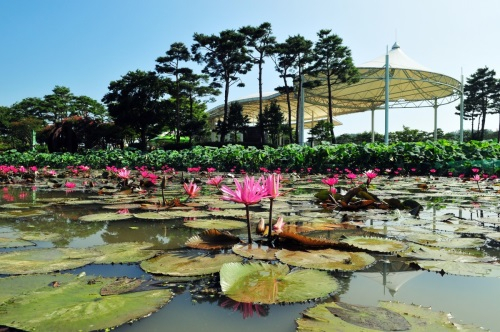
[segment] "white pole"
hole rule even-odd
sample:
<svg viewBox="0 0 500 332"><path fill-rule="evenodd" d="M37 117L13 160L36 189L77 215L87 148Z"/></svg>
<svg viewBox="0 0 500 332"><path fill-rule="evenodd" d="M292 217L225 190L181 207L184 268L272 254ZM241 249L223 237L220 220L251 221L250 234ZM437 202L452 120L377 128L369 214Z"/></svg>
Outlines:
<svg viewBox="0 0 500 332"><path fill-rule="evenodd" d="M438 107L437 102L437 98L435 98L434 109L434 141L437 141L437 111Z"/></svg>
<svg viewBox="0 0 500 332"><path fill-rule="evenodd" d="M461 80L460 99L460 138L459 142L462 143L463 143L464 135L463 129L464 111L464 84L463 71L462 69Z"/></svg>
<svg viewBox="0 0 500 332"><path fill-rule="evenodd" d="M386 145L389 143L389 78L389 59L388 46L387 46L385 70L385 136L384 141Z"/></svg>

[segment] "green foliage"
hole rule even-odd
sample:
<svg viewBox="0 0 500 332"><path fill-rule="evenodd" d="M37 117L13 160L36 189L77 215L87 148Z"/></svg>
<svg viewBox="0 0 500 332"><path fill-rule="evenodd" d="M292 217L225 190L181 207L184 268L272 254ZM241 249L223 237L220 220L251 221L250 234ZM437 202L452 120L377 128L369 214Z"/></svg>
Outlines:
<svg viewBox="0 0 500 332"><path fill-rule="evenodd" d="M440 140L421 142L400 142L387 145L381 143L324 145L313 147L292 144L276 148L265 146L260 150L255 147L229 144L218 148L206 146L195 146L190 149L178 150L165 150L159 149L146 153L136 149L114 150L87 150L80 154L62 153L38 153L31 151L22 153L16 150L5 151L0 156L0 164L61 168L71 165L89 165L95 169L110 166L133 168L139 166L146 166L158 169L165 165L183 171L190 167L199 166L203 168L214 167L221 171L233 171L259 172L261 168L276 170L280 168L283 172L300 171L310 168L312 172L324 173L329 169L343 170L344 168L364 170L378 168L382 170L400 168L400 174L429 174L430 169L436 169L436 175L446 175L450 172L457 174L470 172L471 167L477 167L487 174L497 174L500 170L500 144L490 141L474 141L463 143Z"/></svg>

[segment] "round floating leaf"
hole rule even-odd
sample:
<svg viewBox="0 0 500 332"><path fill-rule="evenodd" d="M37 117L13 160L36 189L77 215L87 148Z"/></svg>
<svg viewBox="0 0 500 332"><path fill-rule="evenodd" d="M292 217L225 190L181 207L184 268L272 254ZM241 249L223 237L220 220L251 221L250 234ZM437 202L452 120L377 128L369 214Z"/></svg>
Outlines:
<svg viewBox="0 0 500 332"><path fill-rule="evenodd" d="M372 252L385 253L390 253L402 251L407 249L407 245L403 242L386 238L372 237L352 236L354 237L348 237L345 239L341 240L341 242L346 243L354 247Z"/></svg>
<svg viewBox="0 0 500 332"><path fill-rule="evenodd" d="M51 204L37 203L32 203L19 202L15 203L12 203L0 205L1 208L8 209L23 209L40 208L44 208L50 205Z"/></svg>
<svg viewBox="0 0 500 332"><path fill-rule="evenodd" d="M6 219L13 218L17 218L32 217L39 216L47 214L47 211L41 210L22 209L24 210L9 210L4 212L0 212L0 219L4 218Z"/></svg>
<svg viewBox="0 0 500 332"><path fill-rule="evenodd" d="M25 240L21 239L10 238L4 237L0 237L0 248L11 248L22 247L35 246L36 244L30 241Z"/></svg>
<svg viewBox="0 0 500 332"><path fill-rule="evenodd" d="M201 255L194 251L178 251L167 253L142 262L140 265L146 272L174 276L191 276L212 274L219 272L220 268L224 263L233 262L239 262L242 260L239 256L232 254L219 254L211 256L207 255Z"/></svg>
<svg viewBox="0 0 500 332"><path fill-rule="evenodd" d="M50 285L46 282L47 278L36 276L29 276L5 278L0 279L0 288L5 288L5 284L19 283L28 284L39 284L37 288L32 287L23 290L22 294L12 297L10 301L2 306L2 315L0 315L0 325L5 325L23 330L58 331L89 331L109 329L146 316L158 310L172 299L172 291L165 289L158 289L141 292L136 292L112 296L100 296L100 289L114 282L116 278L103 278L99 277L91 279L90 277L72 278L55 275L48 279L58 283ZM12 280L16 278L22 278L17 281ZM32 277L36 281L29 281Z"/></svg>
<svg viewBox="0 0 500 332"><path fill-rule="evenodd" d="M227 219L199 219L197 220L184 222L185 226L193 228L206 229L215 229L222 230L229 229L240 229L246 227L246 223L244 222Z"/></svg>
<svg viewBox="0 0 500 332"><path fill-rule="evenodd" d="M239 238L233 235L228 232L221 232L215 229L210 229L188 239L185 244L188 247L198 249L202 249L211 250L218 249L231 248L235 244L240 242Z"/></svg>
<svg viewBox="0 0 500 332"><path fill-rule="evenodd" d="M446 273L456 275L468 276L481 277L491 277L500 278L500 266L489 263L468 263L452 261L438 261L422 260L418 260L413 262L423 269L443 274Z"/></svg>
<svg viewBox="0 0 500 332"><path fill-rule="evenodd" d="M20 274L47 273L55 271L59 271L77 268L94 262L102 254L94 249L82 248L77 249L73 248L43 248L4 253L0 254L0 274Z"/></svg>
<svg viewBox="0 0 500 332"><path fill-rule="evenodd" d="M461 238L455 235L442 234L428 233L411 233L406 236L406 240L424 245L432 246L444 248L477 248L482 246L485 244L485 240L478 238Z"/></svg>
<svg viewBox="0 0 500 332"><path fill-rule="evenodd" d="M302 235L290 232L283 232L278 234L280 241L286 244L291 244L289 245L305 248L330 248L334 247L339 246L339 242L332 241L325 239L309 237Z"/></svg>
<svg viewBox="0 0 500 332"><path fill-rule="evenodd" d="M275 254L278 250L261 245L252 243L253 244L237 244L232 247L233 252L238 255L251 259L266 260L276 260Z"/></svg>
<svg viewBox="0 0 500 332"><path fill-rule="evenodd" d="M286 264L277 264L273 265L259 262L259 263L242 264L238 263L228 263L223 265L220 272L220 282L223 293L232 299L239 302L272 304L286 302L300 302L317 298L324 297L337 290L338 284L336 280L324 271L312 270L296 270L291 272Z"/></svg>
<svg viewBox="0 0 500 332"><path fill-rule="evenodd" d="M354 271L362 269L375 262L375 258L366 253L360 252L354 252L340 251L332 249L317 250L311 251L292 251L284 249L276 252L276 258L282 262L294 266L323 270Z"/></svg>
<svg viewBox="0 0 500 332"><path fill-rule="evenodd" d="M161 212L149 212L137 213L133 214L134 217L139 219L152 220L161 220L178 219L178 217L172 215L167 212L163 211L159 211Z"/></svg>
<svg viewBox="0 0 500 332"><path fill-rule="evenodd" d="M144 280L133 278L121 277L110 283L100 289L100 295L104 296L115 295L126 293L136 290L140 286L144 283Z"/></svg>
<svg viewBox="0 0 500 332"><path fill-rule="evenodd" d="M100 264L123 263L130 263L139 262L155 256L162 251L149 249L154 245L152 243L124 242L121 243L117 243L95 246L93 248L103 253L103 255L97 258L95 262Z"/></svg>
<svg viewBox="0 0 500 332"><path fill-rule="evenodd" d="M80 221L89 222L99 222L114 221L125 220L133 218L133 215L131 214L108 213L98 213L96 214L85 215L80 217L79 218Z"/></svg>
<svg viewBox="0 0 500 332"><path fill-rule="evenodd" d="M33 231L24 231L20 233L20 237L24 240L29 241L50 241L54 242L59 240L62 239L63 235L56 233L41 232Z"/></svg>
<svg viewBox="0 0 500 332"><path fill-rule="evenodd" d="M395 302L380 302L378 307L354 305L340 302L330 302L319 304L306 310L303 314L302 318L297 319L297 331L350 331L354 332L369 331L455 331L462 330L465 328L458 324L450 321L451 316L442 312L434 312L427 308L415 305L411 305ZM478 327L466 326L465 330L480 330Z"/></svg>
<svg viewBox="0 0 500 332"><path fill-rule="evenodd" d="M128 203L118 203L120 204L105 205L101 207L104 209L112 209L117 210L128 209L132 210L133 209L138 209L142 206L140 204Z"/></svg>
<svg viewBox="0 0 500 332"><path fill-rule="evenodd" d="M496 261L496 258L487 256L481 251L477 255L473 255L469 253L438 248L423 246L415 244L408 250L399 254L404 257L409 257L419 259L433 260L450 261L460 262L464 263L468 263L491 262Z"/></svg>

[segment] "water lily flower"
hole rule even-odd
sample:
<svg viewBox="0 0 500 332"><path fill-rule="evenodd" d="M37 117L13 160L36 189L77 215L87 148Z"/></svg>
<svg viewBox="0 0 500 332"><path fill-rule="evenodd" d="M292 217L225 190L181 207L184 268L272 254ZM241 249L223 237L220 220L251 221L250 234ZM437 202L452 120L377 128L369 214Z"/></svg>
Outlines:
<svg viewBox="0 0 500 332"><path fill-rule="evenodd" d="M284 220L282 216L278 217L277 221L273 226L273 230L278 233L281 233L283 230L284 224L285 226Z"/></svg>
<svg viewBox="0 0 500 332"><path fill-rule="evenodd" d="M119 169L117 173L117 176L122 179L129 179L130 177L130 170L125 169L127 168L121 168L123 169Z"/></svg>
<svg viewBox="0 0 500 332"><path fill-rule="evenodd" d="M353 173L350 173L345 176L352 181L350 182L352 183L355 181L353 180L357 178L357 175Z"/></svg>
<svg viewBox="0 0 500 332"><path fill-rule="evenodd" d="M219 188L220 183L223 181L223 177L219 175L211 178L206 181L207 184L212 185L218 188Z"/></svg>
<svg viewBox="0 0 500 332"><path fill-rule="evenodd" d="M378 175L375 171L369 170L365 172L365 174L367 178L367 180L366 185L368 186L374 178L376 178Z"/></svg>
<svg viewBox="0 0 500 332"><path fill-rule="evenodd" d="M322 183L323 183L331 187L337 184L338 182L338 178L334 177L327 177L329 178L325 178L321 179Z"/></svg>
<svg viewBox="0 0 500 332"><path fill-rule="evenodd" d="M65 185L66 188L71 189L76 187L76 184L73 182L66 182Z"/></svg>
<svg viewBox="0 0 500 332"><path fill-rule="evenodd" d="M190 183L184 183L184 189L187 194L188 194L189 198L192 198L196 196L197 194L201 189L201 187L198 187L198 185L194 183L194 179L193 181L192 179Z"/></svg>
<svg viewBox="0 0 500 332"><path fill-rule="evenodd" d="M269 223L269 229L272 229L272 217L273 203L274 199L281 195L279 191L280 186L280 182L281 176L278 174L272 173L274 174L269 174L266 178L262 178L264 184L267 192L267 195L270 200ZM269 244L271 241L271 232L269 232L268 237Z"/></svg>
<svg viewBox="0 0 500 332"><path fill-rule="evenodd" d="M207 171L209 174L215 172L216 170L217 169L213 167L209 167L208 166Z"/></svg>
<svg viewBox="0 0 500 332"><path fill-rule="evenodd" d="M221 186L221 190L223 193L222 199L227 201L231 201L244 204L246 209L248 239L248 243L252 243L250 227L249 206L259 203L262 199L268 197L267 190L265 186L258 180L253 177L246 176L245 176L242 184L235 177L234 182L236 187L234 191L226 185Z"/></svg>
<svg viewBox="0 0 500 332"><path fill-rule="evenodd" d="M480 175L478 174L476 174L470 179L476 182L477 183L478 191L482 191L480 189L479 183L482 179Z"/></svg>
<svg viewBox="0 0 500 332"><path fill-rule="evenodd" d="M479 168L473 168L470 170L474 173L478 173L479 172Z"/></svg>

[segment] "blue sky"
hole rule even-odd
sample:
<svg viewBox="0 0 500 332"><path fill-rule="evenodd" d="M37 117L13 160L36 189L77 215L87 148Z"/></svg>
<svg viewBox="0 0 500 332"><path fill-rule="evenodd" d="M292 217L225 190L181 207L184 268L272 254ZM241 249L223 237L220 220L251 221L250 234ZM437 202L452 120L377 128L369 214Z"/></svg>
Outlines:
<svg viewBox="0 0 500 332"><path fill-rule="evenodd" d="M173 42L183 42L189 47L193 42L193 33L216 34L225 29L236 29L245 25L258 25L263 22L270 22L277 40L282 42L289 36L299 34L314 41L319 29L330 29L344 40L344 44L350 48L355 64L361 64L382 55L396 40L407 55L425 67L460 80L461 70L466 78L484 65L500 73L500 47L498 42L500 1L436 0L407 1L395 0L308 0L272 0L209 0L168 1L164 0L91 0L82 1L60 0L0 0L0 105L7 106L28 97L42 97L50 93L56 85L66 86L76 95L86 95L99 101L107 91L109 83L134 70L154 70L156 57L163 56ZM433 131L433 108L392 110L390 114L389 131L401 130L403 125L426 131ZM336 128L336 134L370 131L371 117L369 112L337 117L345 124ZM458 102L440 108L438 112L438 126L446 132L459 129L459 118L453 114ZM243 77L246 88L231 88L230 100L247 96L258 92L256 72ZM281 83L269 60L264 73L264 91L272 91ZM384 130L383 110L376 111L375 129L381 134ZM494 129L498 128L498 117L489 115L486 128ZM223 102L219 99L210 108ZM465 128L469 129L470 123L465 121Z"/></svg>

